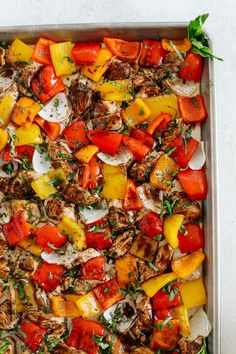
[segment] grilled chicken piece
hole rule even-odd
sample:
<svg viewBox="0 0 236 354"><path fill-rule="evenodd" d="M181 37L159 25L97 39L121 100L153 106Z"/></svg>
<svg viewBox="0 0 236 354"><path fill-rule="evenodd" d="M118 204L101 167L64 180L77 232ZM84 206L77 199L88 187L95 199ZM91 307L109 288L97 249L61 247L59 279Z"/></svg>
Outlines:
<svg viewBox="0 0 236 354"><path fill-rule="evenodd" d="M54 219L59 221L63 216L64 214L64 209L66 205L66 202L63 200L59 198L50 197L45 200L45 209L47 214L49 218Z"/></svg>
<svg viewBox="0 0 236 354"><path fill-rule="evenodd" d="M114 60L109 67L105 75L108 80L113 80L111 81L117 80L121 80L126 79L130 76L131 72L131 66L129 63L116 60Z"/></svg>
<svg viewBox="0 0 236 354"><path fill-rule="evenodd" d="M8 202L6 202L0 203L0 225L2 225L9 222L11 218L12 213L11 209L11 205L10 201Z"/></svg>
<svg viewBox="0 0 236 354"><path fill-rule="evenodd" d="M140 347L135 349L130 353L133 354L155 354L154 351L147 347Z"/></svg>
<svg viewBox="0 0 236 354"><path fill-rule="evenodd" d="M30 320L37 323L37 324L41 325L49 330L57 330L62 327L62 322L60 318L53 317L51 314L47 314L41 311L40 311L33 309L29 309L25 314L26 317Z"/></svg>
<svg viewBox="0 0 236 354"><path fill-rule="evenodd" d="M0 258L4 256L8 249L8 245L6 241L2 239L0 239Z"/></svg>
<svg viewBox="0 0 236 354"><path fill-rule="evenodd" d="M92 289L98 285L103 283L103 281L95 280L82 280L76 279L74 283L74 293L79 295L83 295L87 293Z"/></svg>
<svg viewBox="0 0 236 354"><path fill-rule="evenodd" d="M36 223L40 221L41 215L40 210L38 204L27 200L23 200L17 199L19 200L12 200L11 203L12 214L14 215L15 214L19 211L22 211L27 221L31 223Z"/></svg>
<svg viewBox="0 0 236 354"><path fill-rule="evenodd" d="M132 241L134 236L134 231L132 230L128 230L130 231L126 231L122 234L117 236L112 245L108 250L110 255L114 258L118 258L125 255L128 252L132 245Z"/></svg>
<svg viewBox="0 0 236 354"><path fill-rule="evenodd" d="M7 194L9 184L9 180L8 178L4 178L0 177L0 189L1 193L6 194Z"/></svg>
<svg viewBox="0 0 236 354"><path fill-rule="evenodd" d="M29 256L26 254L17 261L15 265L15 269L14 274L15 278L27 278L29 279L36 270L37 267L39 263L38 262L34 257Z"/></svg>
<svg viewBox="0 0 236 354"><path fill-rule="evenodd" d="M57 347L54 349L54 353L57 354L86 354L85 352L79 349L74 349L76 348L69 347L64 343L59 343Z"/></svg>
<svg viewBox="0 0 236 354"><path fill-rule="evenodd" d="M156 86L156 83L154 77L154 70L145 68L147 69L142 68L142 71L140 71L132 77L132 87L135 89L141 89L142 87L151 86Z"/></svg>
<svg viewBox="0 0 236 354"><path fill-rule="evenodd" d="M11 181L9 185L8 192L10 194L16 195L19 198L24 196L33 194L33 190L31 186L31 182L33 181L35 173L33 172L19 171L16 176Z"/></svg>
<svg viewBox="0 0 236 354"><path fill-rule="evenodd" d="M3 302L0 307L0 329L6 330L15 328L14 327L16 322L16 318L14 314L11 306L9 301L8 300L4 302Z"/></svg>
<svg viewBox="0 0 236 354"><path fill-rule="evenodd" d="M115 113L117 114L112 114L100 116L96 118L92 119L93 128L94 130L99 129L103 130L116 131L121 130L123 127L122 119L119 113Z"/></svg>
<svg viewBox="0 0 236 354"><path fill-rule="evenodd" d="M199 204L197 201L193 201L189 199L187 195L183 192L176 192L171 195L172 201L176 201L176 205L173 210L174 215L175 214L183 214L185 217L185 221L186 221L190 222L199 220L199 219L201 215L201 209Z"/></svg>
<svg viewBox="0 0 236 354"><path fill-rule="evenodd" d="M111 334L108 334L106 337L106 341L108 344L112 343L111 348L112 348L111 353L114 354L127 354L127 353L123 345L118 336L114 336L116 337L114 338L113 339Z"/></svg>
<svg viewBox="0 0 236 354"><path fill-rule="evenodd" d="M201 338L197 338L195 341L191 341L187 340L183 337L182 337L179 342L180 353L183 354L196 354L200 353L200 352L202 345L202 340Z"/></svg>
<svg viewBox="0 0 236 354"><path fill-rule="evenodd" d="M0 261L0 278L3 278L8 276L10 272L10 269L8 261L5 259L1 258Z"/></svg>
<svg viewBox="0 0 236 354"><path fill-rule="evenodd" d="M5 94L7 90L11 87L14 82L14 80L16 75L16 71L12 66L6 65L8 66L0 67L0 97L2 98Z"/></svg>
<svg viewBox="0 0 236 354"><path fill-rule="evenodd" d="M79 116L80 115L82 114L92 105L93 101L93 92L87 87L80 84L76 81L75 80L70 87L69 92L69 97L71 101L75 114Z"/></svg>
<svg viewBox="0 0 236 354"><path fill-rule="evenodd" d="M0 67L1 67L5 66L6 62L5 60L5 56L6 52L4 48L0 47Z"/></svg>
<svg viewBox="0 0 236 354"><path fill-rule="evenodd" d="M43 65L35 62L32 62L32 63L25 65L22 68L22 64L20 64L20 67L18 71L18 77L17 79L19 91L23 94L31 97L32 93L30 86L32 80L36 75L42 66Z"/></svg>
<svg viewBox="0 0 236 354"><path fill-rule="evenodd" d="M143 99L149 97L153 96L157 96L160 95L161 91L160 87L156 85L150 84L148 85L147 83L147 86L143 86L137 94L137 97L139 97Z"/></svg>
<svg viewBox="0 0 236 354"><path fill-rule="evenodd" d="M69 180L71 180L75 175L78 170L78 166L79 166L76 161L71 162L69 161L61 160L59 161L53 161L52 164L53 168L57 169L58 168L62 168L66 175Z"/></svg>
<svg viewBox="0 0 236 354"><path fill-rule="evenodd" d="M167 78L171 76L172 73L176 73L180 70L181 66L181 62L177 56L175 52L171 52L166 55L164 63L159 67L156 69L155 78L157 82L161 82L162 80Z"/></svg>
<svg viewBox="0 0 236 354"><path fill-rule="evenodd" d="M165 128L164 132L161 132L159 136L161 135L161 145L160 149L165 151L168 148L175 138L181 135L183 124L181 119L172 119L167 125Z"/></svg>
<svg viewBox="0 0 236 354"><path fill-rule="evenodd" d="M151 173L154 167L156 161L159 156L159 154L155 151L150 154L144 158L142 162L139 162L135 161L131 166L128 171L128 174L133 181L138 185L142 184L148 181Z"/></svg>
<svg viewBox="0 0 236 354"><path fill-rule="evenodd" d="M48 154L52 161L68 160L72 160L73 158L73 157L70 151L69 152L67 147L66 149L66 145L63 141L57 140L59 141L49 141L48 146Z"/></svg>
<svg viewBox="0 0 236 354"><path fill-rule="evenodd" d="M124 209L119 208L111 207L109 211L108 219L111 225L113 235L126 230L132 228L134 222L133 213L122 210Z"/></svg>
<svg viewBox="0 0 236 354"><path fill-rule="evenodd" d="M2 100L5 95L10 95L15 100L17 100L19 95L19 92L17 84L14 82L6 91L2 92L0 90L0 101Z"/></svg>
<svg viewBox="0 0 236 354"><path fill-rule="evenodd" d="M73 181L72 180L65 188L63 192L63 195L65 199L69 202L77 204L82 204L86 206L89 206L99 201L100 200L98 196L96 195L91 194L88 190L82 188L77 182Z"/></svg>
<svg viewBox="0 0 236 354"><path fill-rule="evenodd" d="M46 291L45 292L42 288L38 287L35 292L35 298L40 308L46 309L47 312L48 310L48 309L50 306L50 302L48 297Z"/></svg>

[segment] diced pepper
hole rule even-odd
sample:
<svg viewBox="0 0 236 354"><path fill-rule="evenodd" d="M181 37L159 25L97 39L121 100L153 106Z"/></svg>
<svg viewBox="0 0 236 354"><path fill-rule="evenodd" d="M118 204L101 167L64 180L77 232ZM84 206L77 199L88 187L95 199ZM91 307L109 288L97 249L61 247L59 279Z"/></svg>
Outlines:
<svg viewBox="0 0 236 354"><path fill-rule="evenodd" d="M151 348L154 350L162 349L166 350L173 349L176 345L179 338L179 321L175 319L170 319L166 325L164 321L160 320L156 320L154 324L154 332L151 341Z"/></svg>
<svg viewBox="0 0 236 354"><path fill-rule="evenodd" d="M180 71L178 72L178 76L184 80L190 80L197 81L195 82L201 81L203 68L203 59L201 55L194 53L191 50L186 56L183 63L182 63Z"/></svg>
<svg viewBox="0 0 236 354"><path fill-rule="evenodd" d="M123 135L113 132L111 132L103 130L95 130L93 131L88 131L87 135L90 141L95 145L103 152L108 154L113 155L116 153L119 148L121 144Z"/></svg>
<svg viewBox="0 0 236 354"><path fill-rule="evenodd" d="M182 253L196 251L204 247L204 240L203 231L201 228L199 224L189 223L185 223L187 224L184 224L181 230L180 229L178 235L179 243L179 247Z"/></svg>
<svg viewBox="0 0 236 354"><path fill-rule="evenodd" d="M160 217L157 213L153 212L150 212L144 216L139 222L138 224L140 229L142 230L145 235L152 238L161 234L162 234L163 230L163 226L162 228L163 223Z"/></svg>
<svg viewBox="0 0 236 354"><path fill-rule="evenodd" d="M67 242L67 238L53 225L49 224L45 224L45 225L38 229L36 233L36 243L47 252L50 253L56 248L60 248L61 246Z"/></svg>
<svg viewBox="0 0 236 354"><path fill-rule="evenodd" d="M10 246L16 245L19 242L29 237L30 233L30 231L29 227L26 222L24 215L22 211L18 211L17 213L13 215L10 222L5 224L3 224L2 229L4 235L6 239Z"/></svg>
<svg viewBox="0 0 236 354"><path fill-rule="evenodd" d="M204 121L207 116L207 114L203 98L200 94L196 96L192 97L187 97L179 96L178 98L178 102L180 113L182 118L185 123L198 123Z"/></svg>
<svg viewBox="0 0 236 354"><path fill-rule="evenodd" d="M6 94L0 103L0 127L8 125L10 121L10 117L16 102L15 101L13 97L8 94Z"/></svg>
<svg viewBox="0 0 236 354"><path fill-rule="evenodd" d="M143 39L142 45L142 49L141 54L139 60L139 65L141 65L149 67L157 67L161 65L166 54L167 54L165 49L163 47L161 41L159 41L148 39Z"/></svg>
<svg viewBox="0 0 236 354"><path fill-rule="evenodd" d="M96 316L100 314L102 310L93 292L88 292L88 293L80 297L76 302L76 306L78 307L79 311L81 317L91 317Z"/></svg>
<svg viewBox="0 0 236 354"><path fill-rule="evenodd" d="M180 214L175 214L171 216L167 216L164 221L163 229L164 235L167 241L171 246L173 248L178 248L179 246L179 244L178 233L184 220L184 215Z"/></svg>
<svg viewBox="0 0 236 354"><path fill-rule="evenodd" d="M85 65L81 68L81 72L86 76L93 80L93 81L98 82L111 64L113 57L112 53L107 49L105 48L101 48L98 53L96 59L96 60L93 64L89 65Z"/></svg>
<svg viewBox="0 0 236 354"><path fill-rule="evenodd" d="M207 192L207 184L205 172L203 169L199 170L195 170L187 169L183 171L180 171L177 175L177 177L186 193L191 200L203 200L206 198Z"/></svg>
<svg viewBox="0 0 236 354"><path fill-rule="evenodd" d="M57 188L64 186L69 183L68 182L64 171L62 168L60 168L53 170L45 174L31 182L31 186L35 192L40 198L40 199L44 199L53 194L57 192Z"/></svg>
<svg viewBox="0 0 236 354"><path fill-rule="evenodd" d="M35 45L34 52L33 50L32 60L44 65L51 64L52 64L50 52L50 45L55 44L55 42L51 40L41 37L37 40L37 41Z"/></svg>
<svg viewBox="0 0 236 354"><path fill-rule="evenodd" d="M126 187L125 198L123 204L124 211L125 210L140 210L142 207L142 203L140 198L136 190L136 188L135 184L132 180L128 180L127 183Z"/></svg>
<svg viewBox="0 0 236 354"><path fill-rule="evenodd" d="M182 306L175 307L173 311L174 311L174 317L179 320L180 330L181 334L187 337L190 335L190 326L188 314L188 311L186 307L182 305Z"/></svg>
<svg viewBox="0 0 236 354"><path fill-rule="evenodd" d="M18 243L17 244L18 246L27 251L37 256L40 256L43 251L43 249L37 245L35 243L35 238L33 237L29 237L29 238L22 240Z"/></svg>
<svg viewBox="0 0 236 354"><path fill-rule="evenodd" d="M32 277L33 280L46 291L49 292L53 290L60 284L62 280L62 276L64 272L64 268L60 265L55 264L51 264L44 262L42 263L41 263L33 274Z"/></svg>
<svg viewBox="0 0 236 354"><path fill-rule="evenodd" d="M151 111L142 99L138 98L136 98L128 107L121 111L121 114L124 121L129 127L134 127L134 126L143 122L147 120L151 114Z"/></svg>
<svg viewBox="0 0 236 354"><path fill-rule="evenodd" d="M123 142L126 147L128 147L128 148L133 155L134 157L137 161L141 162L144 157L151 151L151 148L147 146L138 140L133 138L126 135L123 135Z"/></svg>
<svg viewBox="0 0 236 354"><path fill-rule="evenodd" d="M46 334L47 330L41 326L36 323L31 321L26 318L21 321L21 322L19 326L19 330L20 330L17 334L17 335L21 340L24 344L25 343L31 350L36 352L40 346L44 336Z"/></svg>
<svg viewBox="0 0 236 354"><path fill-rule="evenodd" d="M154 134L156 130L161 130L165 129L165 128L168 123L172 118L172 115L169 113L161 113L161 114L157 116L157 117L153 119L151 123L147 129L147 132L152 135Z"/></svg>
<svg viewBox="0 0 236 354"><path fill-rule="evenodd" d="M112 306L114 304L123 299L123 297L120 291L120 287L115 279L112 279L108 281L93 288L93 293L94 293L103 309L105 310Z"/></svg>
<svg viewBox="0 0 236 354"><path fill-rule="evenodd" d="M109 38L105 37L103 41L107 48L108 47L115 56L122 60L128 61L131 62L135 62L138 57L140 50L140 42L130 42L120 39L113 38Z"/></svg>
<svg viewBox="0 0 236 354"><path fill-rule="evenodd" d="M145 236L140 236L139 234L133 243L129 252L142 260L151 262L153 259L157 249L158 244L157 241Z"/></svg>
<svg viewBox="0 0 236 354"><path fill-rule="evenodd" d="M162 309L157 308L159 309L154 309L154 320L164 320L169 317L172 317L173 313L173 310L170 308L160 308Z"/></svg>
<svg viewBox="0 0 236 354"><path fill-rule="evenodd" d="M101 162L102 161L99 161L96 155L92 157L92 158L86 165L83 173L82 180L82 186L84 189L88 189L89 188L94 189L98 187L98 186L102 184Z"/></svg>
<svg viewBox="0 0 236 354"><path fill-rule="evenodd" d="M18 146L30 144L37 144L39 145L43 143L43 140L40 129L37 125L33 123L29 128L21 127L17 128L15 131L15 138L14 142L15 146Z"/></svg>
<svg viewBox="0 0 236 354"><path fill-rule="evenodd" d="M167 51L173 52L176 50L172 47L174 46L169 43L172 42L176 48L180 51L187 52L191 49L192 45L191 41L187 38L186 38L179 40L175 40L171 41L168 39L162 39L161 43L162 43L163 48Z"/></svg>
<svg viewBox="0 0 236 354"><path fill-rule="evenodd" d="M106 258L102 256L98 256L90 259L84 263L83 264L81 269L80 272L81 279L98 280L103 281L105 276L105 273L104 268L106 264Z"/></svg>
<svg viewBox="0 0 236 354"><path fill-rule="evenodd" d="M74 44L71 55L72 58L77 65L88 65L93 64L96 60L101 45L100 43L92 42L82 42Z"/></svg>
<svg viewBox="0 0 236 354"><path fill-rule="evenodd" d="M23 97L21 98L20 98L15 107L13 111L11 116L11 120L17 125L27 128L29 128L33 122L36 115L41 109L41 108L40 104L36 102L32 99L28 97Z"/></svg>
<svg viewBox="0 0 236 354"><path fill-rule="evenodd" d="M63 130L63 134L66 140L69 147L74 151L78 150L81 147L89 142L86 135L86 126L84 120L80 119L74 121L68 126Z"/></svg>
<svg viewBox="0 0 236 354"><path fill-rule="evenodd" d="M148 121L152 123L153 119L160 115L162 113L167 113L171 114L172 117L177 117L179 116L178 105L177 96L173 94L169 94L167 95L155 96L146 98L143 100L147 107L150 109L151 113L149 117L148 116Z"/></svg>
<svg viewBox="0 0 236 354"><path fill-rule="evenodd" d="M71 239L75 247L80 251L86 248L85 237L85 235L83 227L73 219L67 216L64 216L63 218L57 226L58 229L64 234Z"/></svg>
<svg viewBox="0 0 236 354"><path fill-rule="evenodd" d="M50 140L55 141L58 137L60 134L60 130L61 128L59 123L55 122L49 122L38 116L36 116L34 120L35 124L36 122L48 136Z"/></svg>
<svg viewBox="0 0 236 354"><path fill-rule="evenodd" d="M154 145L155 140L146 130L139 128L133 128L131 131L130 136L135 139L140 141L142 143L148 147L152 149Z"/></svg>
<svg viewBox="0 0 236 354"><path fill-rule="evenodd" d="M87 247L90 247L101 250L109 248L112 244L111 231L110 227L107 225L107 221L106 219L102 219L97 222L90 224L89 227L88 232L87 230L85 234L86 236L86 241Z"/></svg>
<svg viewBox="0 0 236 354"><path fill-rule="evenodd" d="M125 288L128 284L135 283L137 279L138 275L138 271L136 259L134 256L128 255L123 256L125 257L120 257L116 259L115 264L117 276L117 281L120 287Z"/></svg>
<svg viewBox="0 0 236 354"><path fill-rule="evenodd" d="M16 311L17 313L21 313L25 311L25 307L27 306L31 306L37 308L38 306L35 296L35 289L32 283L30 282L24 282L20 280L16 283L12 280L12 285L14 289L15 301ZM19 285L21 286L19 291ZM27 302L24 300L27 299Z"/></svg>
<svg viewBox="0 0 236 354"><path fill-rule="evenodd" d="M188 255L172 260L171 265L172 270L177 274L179 278L185 278L189 276L197 270L204 260L205 256L203 252L198 250Z"/></svg>
<svg viewBox="0 0 236 354"><path fill-rule="evenodd" d="M150 279L142 283L142 287L145 292L149 297L153 297L157 292L167 284L177 279L178 277L175 273L171 272L172 273L166 273Z"/></svg>
<svg viewBox="0 0 236 354"><path fill-rule="evenodd" d="M9 50L7 54L7 61L11 63L16 63L14 62L21 61L28 62L31 58L33 53L33 49L29 46L19 39L17 37L10 46Z"/></svg>
<svg viewBox="0 0 236 354"><path fill-rule="evenodd" d="M120 101L129 100L132 98L131 94L127 92L130 81L129 79L125 80L121 80L111 81L105 82L95 87L95 91L101 92L100 93L101 97L103 100L112 101Z"/></svg>
<svg viewBox="0 0 236 354"><path fill-rule="evenodd" d="M187 309L199 306L206 304L207 300L206 292L204 286L202 277L198 278L198 279L181 283L179 283L179 287L183 304Z"/></svg>
<svg viewBox="0 0 236 354"><path fill-rule="evenodd" d="M103 166L103 172L104 184L102 192L103 197L109 199L124 199L125 197L125 193L127 181L126 169L125 171L124 167L118 166L111 166L104 163Z"/></svg>
<svg viewBox="0 0 236 354"><path fill-rule="evenodd" d="M4 130L0 128L0 152L5 148L8 142L9 138L9 137L8 133Z"/></svg>
<svg viewBox="0 0 236 354"><path fill-rule="evenodd" d="M29 145L22 145L14 148L14 155L11 155L11 148L8 144L3 154L3 160L8 162L14 159L24 160L27 159L27 161L32 162L32 161L33 156L35 148Z"/></svg>
<svg viewBox="0 0 236 354"><path fill-rule="evenodd" d="M82 295L68 294L64 294L62 295L53 295L51 299L51 305L52 311L54 316L59 317L67 318L68 317L73 318L78 317L80 316L80 312L77 306L76 307L76 302L81 296Z"/></svg>
<svg viewBox="0 0 236 354"><path fill-rule="evenodd" d="M50 45L50 49L51 59L57 76L66 75L70 75L76 71L76 67L72 59L71 58L71 53L73 45L70 41L66 42L58 43Z"/></svg>
<svg viewBox="0 0 236 354"><path fill-rule="evenodd" d="M171 142L170 147L171 149L176 148L176 149L171 155L175 160L182 168L186 168L194 153L198 146L199 142L195 139L191 137L186 141L180 136L178 137L177 137Z"/></svg>
<svg viewBox="0 0 236 354"><path fill-rule="evenodd" d="M160 189L167 190L172 184L173 178L174 180L174 175L177 174L177 173L179 169L179 165L171 158L166 155L161 155L156 162L153 170L151 173L150 178L150 182L156 187Z"/></svg>
<svg viewBox="0 0 236 354"><path fill-rule="evenodd" d="M98 147L90 144L90 145L85 146L80 149L79 151L75 153L75 158L84 163L88 163L94 155L98 153L99 151Z"/></svg>
<svg viewBox="0 0 236 354"><path fill-rule="evenodd" d="M172 307L179 306L180 304L180 297L179 288L177 283L174 283L170 288L170 292L164 292L164 289L159 290L154 296L153 299L153 308L154 310L159 309L171 308Z"/></svg>

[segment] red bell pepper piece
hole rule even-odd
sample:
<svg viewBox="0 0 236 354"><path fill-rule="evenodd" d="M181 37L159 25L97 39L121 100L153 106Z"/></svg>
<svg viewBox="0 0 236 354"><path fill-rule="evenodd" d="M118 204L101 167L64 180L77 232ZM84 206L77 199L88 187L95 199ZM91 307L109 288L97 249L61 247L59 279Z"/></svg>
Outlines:
<svg viewBox="0 0 236 354"><path fill-rule="evenodd" d="M94 131L88 131L87 135L90 141L95 145L103 152L108 154L113 155L116 153L119 148L121 144L123 134L118 134L118 133L101 130L96 130Z"/></svg>
<svg viewBox="0 0 236 354"><path fill-rule="evenodd" d="M86 135L86 126L84 120L80 119L74 121L68 126L63 130L63 134L66 140L69 147L74 151L78 150L81 147L89 142Z"/></svg>
<svg viewBox="0 0 236 354"><path fill-rule="evenodd" d="M144 216L140 221L138 225L145 235L152 238L158 235L162 234L163 230L163 223L160 217L157 213L153 212L150 212Z"/></svg>
<svg viewBox="0 0 236 354"><path fill-rule="evenodd" d="M167 113L162 113L155 118L154 119L147 129L147 132L151 135L153 135L157 129L160 131L164 130L166 126L168 123L172 118L171 114Z"/></svg>
<svg viewBox="0 0 236 354"><path fill-rule="evenodd" d="M46 262L42 262L38 267L34 274L32 275L32 279L40 286L46 291L49 292L53 290L60 284L62 280L62 276L64 272L64 268L60 265L54 264L50 264Z"/></svg>
<svg viewBox="0 0 236 354"><path fill-rule="evenodd" d="M29 227L26 222L24 215L22 211L18 211L15 215L13 215L10 222L5 224L3 224L2 229L4 235L6 239L10 246L16 245L18 243L22 240L23 240L29 237L30 233L30 231Z"/></svg>
<svg viewBox="0 0 236 354"><path fill-rule="evenodd" d="M45 65L40 71L37 77L38 78L33 79L31 83L31 87L34 92L39 99L43 103L47 101L58 93L63 91L65 90L65 86L63 82L60 77L56 76L54 69L52 65Z"/></svg>
<svg viewBox="0 0 236 354"><path fill-rule="evenodd" d="M87 247L95 248L96 249L101 250L109 248L112 244L111 231L110 227L107 225L107 221L106 219L102 219L98 221L89 225L89 229L85 232L86 240Z"/></svg>
<svg viewBox="0 0 236 354"><path fill-rule="evenodd" d="M184 80L192 80L197 82L201 80L203 68L203 59L201 55L194 53L191 51L189 51L186 56L183 63L182 63L180 71L178 72L178 76Z"/></svg>
<svg viewBox="0 0 236 354"><path fill-rule="evenodd" d="M67 242L67 238L54 226L50 224L46 224L40 228L36 231L36 243L47 252L49 253L53 252L54 248L59 248L64 244Z"/></svg>
<svg viewBox="0 0 236 354"><path fill-rule="evenodd" d="M99 50L101 46L100 43L92 42L82 42L80 43L76 43L73 47L72 51L71 56L74 62L78 65L88 65L93 64L96 60L98 53Z"/></svg>
<svg viewBox="0 0 236 354"><path fill-rule="evenodd" d="M98 354L99 350L99 346L97 344L93 339L94 336L102 337L103 336L105 331L105 327L101 324L97 322L90 320L78 318L76 318L72 320L72 331L70 335L66 340L65 342L67 346L82 350L89 354Z"/></svg>
<svg viewBox="0 0 236 354"><path fill-rule="evenodd" d="M21 322L19 326L20 331L17 335L22 341L24 343L33 351L36 352L40 346L44 336L46 334L47 330L36 323L29 320L25 318Z"/></svg>
<svg viewBox="0 0 236 354"><path fill-rule="evenodd" d="M140 50L140 43L138 42L131 42L119 39L113 38L108 38L104 37L103 41L106 46L117 58L130 62L135 62L138 57Z"/></svg>
<svg viewBox="0 0 236 354"><path fill-rule="evenodd" d="M133 128L131 131L130 136L138 140L148 147L152 149L154 144L155 140L146 130L139 128Z"/></svg>
<svg viewBox="0 0 236 354"><path fill-rule="evenodd" d="M82 187L86 189L89 188L94 189L100 185L101 185L102 181L102 175L101 162L98 160L96 155L91 158L91 159L86 165L83 173L82 180Z"/></svg>
<svg viewBox="0 0 236 354"><path fill-rule="evenodd" d="M126 135L123 136L123 141L124 145L128 148L133 155L136 160L140 162L141 162L144 157L152 150L150 149L152 148L148 147L138 140L133 138Z"/></svg>
<svg viewBox="0 0 236 354"><path fill-rule="evenodd" d="M207 184L206 177L205 173L203 169L199 170L195 170L187 169L183 171L181 171L177 174L177 178L178 178L184 190L190 199L195 200L203 200L206 198L207 192Z"/></svg>
<svg viewBox="0 0 236 354"><path fill-rule="evenodd" d="M171 155L182 168L186 168L199 143L197 140L191 137L185 143L183 138L181 136L177 137L176 137L170 145L170 148L176 148L176 149Z"/></svg>
<svg viewBox="0 0 236 354"><path fill-rule="evenodd" d="M32 60L44 65L51 64L50 45L55 44L55 42L51 40L44 38L40 37L36 43L32 57Z"/></svg>
<svg viewBox="0 0 236 354"><path fill-rule="evenodd" d="M204 247L204 240L203 231L199 224L188 223L184 224L179 233L178 231L179 247L182 253L191 252L193 252L199 250L199 249Z"/></svg>
<svg viewBox="0 0 236 354"><path fill-rule="evenodd" d="M161 41L152 40L148 39L144 39L142 43L142 49L139 61L139 65L141 65L149 67L157 67L161 65L163 61L163 60L167 53L162 46Z"/></svg>
<svg viewBox="0 0 236 354"><path fill-rule="evenodd" d="M167 324L163 324L164 320L156 320L154 323L154 331L151 340L151 348L154 350L162 349L165 350L169 350L175 348L178 340L179 338L179 320L174 319L170 319Z"/></svg>
<svg viewBox="0 0 236 354"><path fill-rule="evenodd" d="M49 122L38 116L36 116L34 120L43 130L48 136L50 140L54 141L57 140L57 139L60 134L60 124L55 122Z"/></svg>
<svg viewBox="0 0 236 354"><path fill-rule="evenodd" d="M11 149L10 145L7 145L3 154L3 160L8 162L14 159L19 159L20 161L23 157L23 159L27 159L30 162L32 162L33 155L35 150L33 146L27 145L22 145L17 147L16 146L14 150L15 154L13 156L11 153Z"/></svg>
<svg viewBox="0 0 236 354"><path fill-rule="evenodd" d="M207 117L207 113L205 107L203 97L200 95L198 95L194 97L185 97L179 96L178 98L178 102L180 113L181 116L184 122L189 123L196 123L201 122Z"/></svg>
<svg viewBox="0 0 236 354"><path fill-rule="evenodd" d="M171 308L172 307L179 306L181 301L180 296L179 288L177 283L175 283L171 286L170 291L171 292L163 292L163 289L160 289L153 297L153 306L154 310Z"/></svg>
<svg viewBox="0 0 236 354"><path fill-rule="evenodd" d="M115 279L112 279L108 281L94 288L93 287L93 291L103 309L105 310L110 307L117 302L123 299L123 297L120 291L120 287Z"/></svg>
<svg viewBox="0 0 236 354"><path fill-rule="evenodd" d="M81 270L80 269L80 274L82 279L97 280L103 281L105 276L105 274L104 267L106 263L106 258L102 256L98 256L88 260L88 261L83 264Z"/></svg>
<svg viewBox="0 0 236 354"><path fill-rule="evenodd" d="M136 188L135 184L132 180L128 180L127 182L125 194L125 198L123 204L123 208L126 210L138 210L142 208L142 203L136 190Z"/></svg>
<svg viewBox="0 0 236 354"><path fill-rule="evenodd" d="M171 308L158 308L154 310L154 319L157 320L165 320L167 318L172 317L172 312Z"/></svg>

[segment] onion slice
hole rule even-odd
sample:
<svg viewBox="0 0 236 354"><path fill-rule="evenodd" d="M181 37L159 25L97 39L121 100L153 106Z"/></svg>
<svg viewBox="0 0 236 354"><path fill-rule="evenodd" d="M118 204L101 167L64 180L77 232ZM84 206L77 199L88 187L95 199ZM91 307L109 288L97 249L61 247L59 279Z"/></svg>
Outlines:
<svg viewBox="0 0 236 354"><path fill-rule="evenodd" d="M45 106L42 110L39 111L38 115L49 122L55 122L59 123L66 119L70 116L72 110L70 101L65 93L59 93L53 97Z"/></svg>
<svg viewBox="0 0 236 354"><path fill-rule="evenodd" d="M52 170L51 161L46 159L47 156L45 152L41 153L36 149L35 150L33 155L32 164L33 168L35 172L42 174L44 174Z"/></svg>
<svg viewBox="0 0 236 354"><path fill-rule="evenodd" d="M159 213L161 212L162 204L163 193L161 190L159 193L159 198L158 200L155 196L155 199L153 198L152 191L154 189L152 185L148 183L146 183L142 185L138 187L137 186L137 191L140 198L144 207L155 212Z"/></svg>
<svg viewBox="0 0 236 354"><path fill-rule="evenodd" d="M103 209L94 209L84 208L81 210L79 210L79 213L82 219L82 220L85 224L89 224L97 221L103 218L109 213L109 209L106 207Z"/></svg>
<svg viewBox="0 0 236 354"><path fill-rule="evenodd" d="M189 167L194 170L200 170L203 166L204 165L206 160L206 156L204 148L204 142L202 141L200 141L197 148L194 153L189 162Z"/></svg>
<svg viewBox="0 0 236 354"><path fill-rule="evenodd" d="M190 320L190 325L191 333L188 337L188 340L192 341L196 339L196 338L200 336L206 338L209 334L211 330L211 326L207 316L204 310L202 308L197 311L197 312Z"/></svg>
<svg viewBox="0 0 236 354"><path fill-rule="evenodd" d="M124 146L121 146L117 152L114 156L101 152L97 154L100 160L109 165L116 166L123 164L127 164L133 157L132 153Z"/></svg>
<svg viewBox="0 0 236 354"><path fill-rule="evenodd" d="M199 94L200 90L200 84L199 82L189 81L185 81L185 82L181 79L177 77L173 78L175 79L168 79L164 80L164 84L167 88L171 89L173 93L179 96L189 97L193 97Z"/></svg>

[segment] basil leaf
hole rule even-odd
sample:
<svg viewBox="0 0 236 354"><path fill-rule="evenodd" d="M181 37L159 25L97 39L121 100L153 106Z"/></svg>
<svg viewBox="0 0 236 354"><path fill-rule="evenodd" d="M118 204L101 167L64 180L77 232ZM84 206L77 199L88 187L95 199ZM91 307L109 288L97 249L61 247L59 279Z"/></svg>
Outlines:
<svg viewBox="0 0 236 354"><path fill-rule="evenodd" d="M188 37L191 41L192 38L196 38L202 35L203 31L202 27L209 15L209 13L205 13L207 14L199 15L198 17L191 21L190 22L187 29L188 33Z"/></svg>

